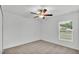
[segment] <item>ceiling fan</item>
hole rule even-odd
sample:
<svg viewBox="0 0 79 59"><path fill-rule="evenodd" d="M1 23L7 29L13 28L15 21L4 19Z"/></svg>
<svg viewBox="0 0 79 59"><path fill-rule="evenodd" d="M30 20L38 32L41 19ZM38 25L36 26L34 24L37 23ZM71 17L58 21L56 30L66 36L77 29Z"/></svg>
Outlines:
<svg viewBox="0 0 79 59"><path fill-rule="evenodd" d="M46 16L52 16L54 15L47 12L49 11L45 8L43 9L37 9L37 12L30 12L30 13L35 15L34 18L40 18L45 19Z"/></svg>

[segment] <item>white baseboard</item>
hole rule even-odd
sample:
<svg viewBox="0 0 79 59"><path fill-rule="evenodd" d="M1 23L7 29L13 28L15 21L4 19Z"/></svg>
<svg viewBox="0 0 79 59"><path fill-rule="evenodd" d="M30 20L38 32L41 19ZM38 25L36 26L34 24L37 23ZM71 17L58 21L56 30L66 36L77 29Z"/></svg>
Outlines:
<svg viewBox="0 0 79 59"><path fill-rule="evenodd" d="M16 44L7 46L7 47L2 48L5 49L6 49L18 46L26 44L37 40L34 40L26 42L22 43L24 42Z"/></svg>
<svg viewBox="0 0 79 59"><path fill-rule="evenodd" d="M59 45L70 48L72 49L79 50L79 48L76 48L64 45L64 44L59 43L47 40L44 40L51 43L53 43Z"/></svg>

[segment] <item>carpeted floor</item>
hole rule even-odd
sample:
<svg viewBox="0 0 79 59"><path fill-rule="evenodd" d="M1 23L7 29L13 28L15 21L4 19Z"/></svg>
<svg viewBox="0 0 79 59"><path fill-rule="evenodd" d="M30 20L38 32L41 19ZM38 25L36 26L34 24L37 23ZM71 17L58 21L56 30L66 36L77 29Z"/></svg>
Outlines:
<svg viewBox="0 0 79 59"><path fill-rule="evenodd" d="M37 40L39 41L36 41L22 45L16 47L10 48L4 50L4 54L78 54L79 52L79 51L69 48L65 47L55 44L45 41L41 40Z"/></svg>

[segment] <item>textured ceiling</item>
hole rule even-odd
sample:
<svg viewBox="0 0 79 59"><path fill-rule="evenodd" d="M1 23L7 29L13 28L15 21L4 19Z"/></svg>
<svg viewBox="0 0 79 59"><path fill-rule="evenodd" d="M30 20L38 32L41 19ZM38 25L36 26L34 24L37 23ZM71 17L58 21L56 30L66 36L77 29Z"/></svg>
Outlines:
<svg viewBox="0 0 79 59"><path fill-rule="evenodd" d="M34 16L30 14L30 11L36 11L36 9L43 8L48 8L50 14L51 13L55 15L53 16L55 16L67 13L74 11L75 11L79 10L79 6L75 5L4 5L2 6L5 13L6 12L7 12L15 14L19 16L26 17Z"/></svg>

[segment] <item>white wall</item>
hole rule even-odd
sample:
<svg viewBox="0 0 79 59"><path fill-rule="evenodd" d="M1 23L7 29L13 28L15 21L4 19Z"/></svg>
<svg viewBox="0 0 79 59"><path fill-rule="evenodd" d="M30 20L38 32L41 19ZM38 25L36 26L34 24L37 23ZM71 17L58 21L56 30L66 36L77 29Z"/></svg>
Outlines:
<svg viewBox="0 0 79 59"><path fill-rule="evenodd" d="M29 42L30 42L34 41L39 40L39 34L40 36L39 30L40 32L39 27L40 29L39 25L40 27L39 23L35 23L35 20L34 19L30 19L26 18L28 17L24 18L15 14L12 14L8 12L4 11L4 22L3 20L4 24L4 27L3 25L4 29L3 32L4 30L4 36L3 34L4 38L4 42L3 40L4 44L3 48L5 48L3 49L13 47L18 45L25 44Z"/></svg>
<svg viewBox="0 0 79 59"><path fill-rule="evenodd" d="M58 44L72 48L77 49L79 50L79 36L78 38L79 34L79 11L74 11L76 12L72 12L58 16L54 16L50 18L48 18L47 22L44 22L43 25L42 29L43 28L42 40L43 38L44 40ZM70 42L59 40L59 36L58 33L59 35L59 30L58 23L62 21L66 21L64 20L72 20L73 24L73 30L74 28L73 35L73 42Z"/></svg>
<svg viewBox="0 0 79 59"><path fill-rule="evenodd" d="M1 8L0 11L0 53L2 53L2 19Z"/></svg>

